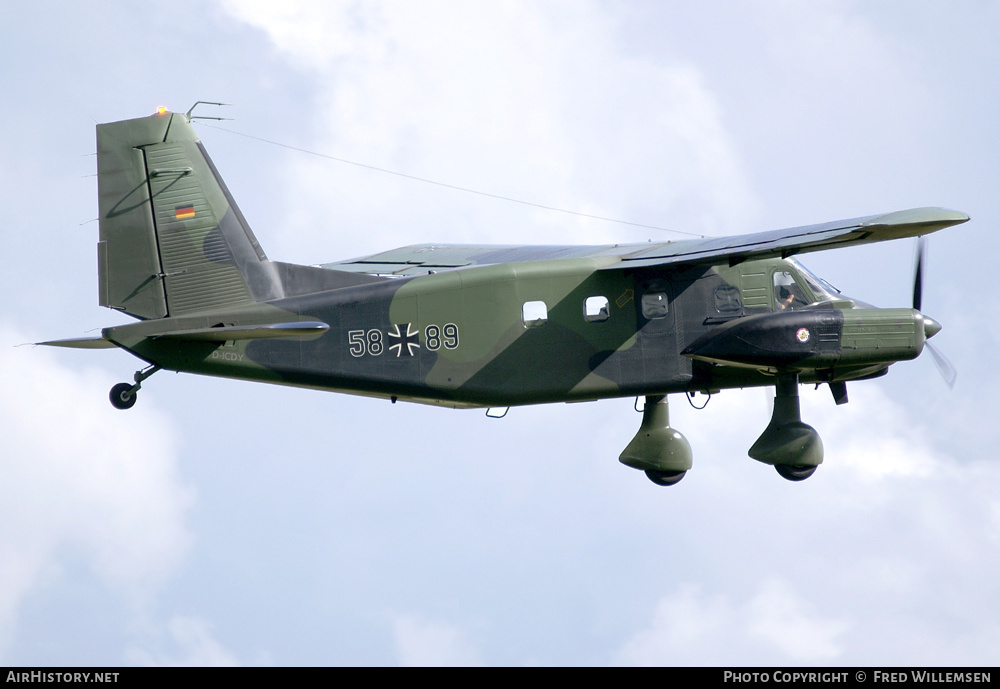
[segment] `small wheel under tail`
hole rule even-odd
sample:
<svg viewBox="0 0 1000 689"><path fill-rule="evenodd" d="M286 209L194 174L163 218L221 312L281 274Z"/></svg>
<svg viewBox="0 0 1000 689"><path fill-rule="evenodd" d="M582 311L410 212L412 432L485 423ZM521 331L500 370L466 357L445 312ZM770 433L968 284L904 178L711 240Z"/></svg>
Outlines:
<svg viewBox="0 0 1000 689"><path fill-rule="evenodd" d="M674 485L684 478L686 471L668 471L653 469L646 469L645 473L649 480L660 486L670 486Z"/></svg>
<svg viewBox="0 0 1000 689"><path fill-rule="evenodd" d="M781 476L787 480L796 482L805 480L814 474L817 468L815 465L799 465L775 464L775 469Z"/></svg>
<svg viewBox="0 0 1000 689"><path fill-rule="evenodd" d="M120 383L112 386L109 396L111 404L117 409L122 410L128 409L134 406L137 400L137 393L132 391L133 385L128 383Z"/></svg>

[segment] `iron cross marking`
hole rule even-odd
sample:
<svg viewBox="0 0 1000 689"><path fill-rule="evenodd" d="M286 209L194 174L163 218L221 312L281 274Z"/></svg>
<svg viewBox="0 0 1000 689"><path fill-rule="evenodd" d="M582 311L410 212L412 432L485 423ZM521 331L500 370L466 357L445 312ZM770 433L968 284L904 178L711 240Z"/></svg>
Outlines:
<svg viewBox="0 0 1000 689"><path fill-rule="evenodd" d="M405 334L402 333L400 324L395 324L392 331L388 332L388 337L397 339L396 343L389 346L389 350L395 350L397 359L404 351L404 346L408 356L414 356L414 349L419 349L418 337L419 331L413 330L409 322L405 326Z"/></svg>

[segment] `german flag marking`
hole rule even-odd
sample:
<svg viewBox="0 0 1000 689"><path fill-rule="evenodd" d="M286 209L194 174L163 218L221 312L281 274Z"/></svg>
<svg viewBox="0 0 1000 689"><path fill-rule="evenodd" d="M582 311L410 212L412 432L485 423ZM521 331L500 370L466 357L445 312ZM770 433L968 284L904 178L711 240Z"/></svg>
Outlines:
<svg viewBox="0 0 1000 689"><path fill-rule="evenodd" d="M187 219L195 217L195 210L193 204L186 204L186 205L175 206L175 219Z"/></svg>

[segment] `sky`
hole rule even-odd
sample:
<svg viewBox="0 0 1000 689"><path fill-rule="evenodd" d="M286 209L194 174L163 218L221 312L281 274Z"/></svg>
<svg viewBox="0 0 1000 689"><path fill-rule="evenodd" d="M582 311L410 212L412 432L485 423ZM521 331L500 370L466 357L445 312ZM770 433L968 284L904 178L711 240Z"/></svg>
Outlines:
<svg viewBox="0 0 1000 689"><path fill-rule="evenodd" d="M304 2L153 0L146 2L13 2L0 26L0 199L7 210L0 248L9 259L0 278L0 574L0 665L995 665L1000 663L1000 428L994 419L1000 374L992 359L1000 333L985 300L999 246L1000 3L984 0L950 2L554 0ZM639 426L632 399L514 408L501 421L482 414L163 372L147 381L133 410L114 411L106 395L143 363L121 351L49 350L24 343L89 335L124 318L97 305L95 123L146 116L161 105L183 112L199 99L233 104L199 111L233 118L196 127L270 259L315 265L415 243L617 243L745 233L924 206L962 209L973 221L930 237L923 310L945 326L934 341L960 372L953 390L942 381L928 355L893 366L887 377L849 386L850 404L836 407L827 389L801 388L804 419L824 437L825 462L810 480L792 484L745 455L770 418L768 391L724 391L701 412L672 396L670 421L691 441L695 466L678 486L661 489L616 460ZM915 245L901 241L807 255L802 262L847 294L880 306L910 306ZM484 197L303 153L296 148L519 200L661 228L648 229Z"/></svg>

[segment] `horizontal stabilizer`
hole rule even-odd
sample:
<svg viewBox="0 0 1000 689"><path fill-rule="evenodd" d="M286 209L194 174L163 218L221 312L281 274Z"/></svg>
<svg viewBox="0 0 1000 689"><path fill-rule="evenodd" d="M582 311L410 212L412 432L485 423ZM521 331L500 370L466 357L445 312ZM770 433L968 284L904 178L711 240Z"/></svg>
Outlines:
<svg viewBox="0 0 1000 689"><path fill-rule="evenodd" d="M319 321L303 321L297 322L263 324L239 326L224 326L190 329L145 332L142 336L155 339L168 339L181 341L212 342L224 343L228 341L275 338L308 338L320 336L329 330L329 325ZM73 338L34 343L38 345L82 349L112 349L120 346L105 337L88 337L86 338ZM147 331L149 322L144 324ZM141 324L134 324L131 328Z"/></svg>
<svg viewBox="0 0 1000 689"><path fill-rule="evenodd" d="M173 331L161 333L154 333L149 336L158 339L171 339L187 341L220 342L239 340L274 338L294 338L317 337L329 330L329 325L319 321L295 322L240 326L225 326Z"/></svg>
<svg viewBox="0 0 1000 689"><path fill-rule="evenodd" d="M115 349L117 345L101 337L88 337L84 338L71 338L35 343L37 345L52 346L57 347L81 349Z"/></svg>

